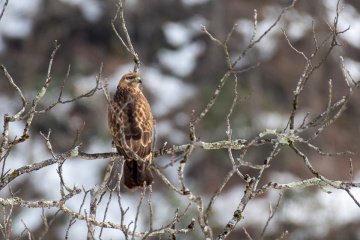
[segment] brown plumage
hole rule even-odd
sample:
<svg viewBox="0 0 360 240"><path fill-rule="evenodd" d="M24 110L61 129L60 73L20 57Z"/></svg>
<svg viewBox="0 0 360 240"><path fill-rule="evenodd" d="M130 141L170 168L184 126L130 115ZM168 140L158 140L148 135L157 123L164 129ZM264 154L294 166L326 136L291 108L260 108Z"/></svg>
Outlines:
<svg viewBox="0 0 360 240"><path fill-rule="evenodd" d="M152 154L151 156L152 138L153 118L150 106L147 100L139 88L141 81L139 74L130 72L126 74L121 78L114 96L111 101L111 105L117 114L118 113L123 124L126 142L132 151L136 153L139 157L145 161L151 162ZM118 121L116 116L112 111L109 105L107 110L109 129L118 152L123 156L125 160L123 173L124 181L124 185L132 191L137 189L138 187L143 188L144 180L147 186L153 183L153 177L150 170L146 166L146 164L137 161L132 152L127 149L122 140L122 136L120 131L121 125Z"/></svg>

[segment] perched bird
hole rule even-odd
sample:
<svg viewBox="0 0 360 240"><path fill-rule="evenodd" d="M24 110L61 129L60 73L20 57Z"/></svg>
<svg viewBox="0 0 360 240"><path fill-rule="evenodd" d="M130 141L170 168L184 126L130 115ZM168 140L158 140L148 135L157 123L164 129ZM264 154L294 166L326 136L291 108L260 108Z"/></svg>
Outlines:
<svg viewBox="0 0 360 240"><path fill-rule="evenodd" d="M141 81L140 75L136 73L131 72L124 75L119 82L116 92L111 101L112 109L109 105L107 111L109 129L116 147L119 154L123 156L125 160L123 173L124 185L132 191L136 190L138 187L143 188L145 181L147 186L153 183L153 177L149 168L143 163L137 160L133 153L136 153L142 160L150 162L152 157L151 151L152 145L152 138L153 118L150 106L147 100L139 88ZM121 132L121 121L123 126L123 130L128 148L126 146L123 141ZM117 118L117 114L121 120L120 123Z"/></svg>

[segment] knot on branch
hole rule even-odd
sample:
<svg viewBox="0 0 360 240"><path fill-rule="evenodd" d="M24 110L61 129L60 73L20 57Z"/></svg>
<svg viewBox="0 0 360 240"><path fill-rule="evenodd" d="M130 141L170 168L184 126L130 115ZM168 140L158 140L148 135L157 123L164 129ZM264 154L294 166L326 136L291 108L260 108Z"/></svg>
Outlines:
<svg viewBox="0 0 360 240"><path fill-rule="evenodd" d="M195 223L195 219L193 218L192 217L191 222L188 226L188 230L189 229L193 230L194 228Z"/></svg>

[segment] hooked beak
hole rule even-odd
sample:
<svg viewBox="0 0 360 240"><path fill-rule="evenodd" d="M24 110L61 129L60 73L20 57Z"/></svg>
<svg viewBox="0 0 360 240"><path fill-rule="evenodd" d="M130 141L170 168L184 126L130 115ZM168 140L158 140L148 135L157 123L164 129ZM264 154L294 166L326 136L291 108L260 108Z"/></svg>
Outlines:
<svg viewBox="0 0 360 240"><path fill-rule="evenodd" d="M136 77L138 78L135 78L135 80L132 80L136 83L141 84L142 82L140 77Z"/></svg>

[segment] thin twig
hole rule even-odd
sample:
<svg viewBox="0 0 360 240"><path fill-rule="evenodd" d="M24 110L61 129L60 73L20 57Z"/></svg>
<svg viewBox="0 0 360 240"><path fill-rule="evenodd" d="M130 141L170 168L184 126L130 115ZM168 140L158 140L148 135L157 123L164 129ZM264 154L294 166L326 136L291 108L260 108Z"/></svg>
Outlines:
<svg viewBox="0 0 360 240"><path fill-rule="evenodd" d="M119 0L118 5L118 7L115 15L111 22L113 30L118 38L126 49L126 50L132 54L135 65L134 68L134 72L137 73L140 67L141 63L137 53L135 51L130 38L125 22L123 6L123 2L125 2L125 0ZM122 28L123 31L127 40L127 45L120 35L116 29L115 25L115 21L117 17L117 15L119 15Z"/></svg>
<svg viewBox="0 0 360 240"><path fill-rule="evenodd" d="M5 11L8 4L8 0L5 0L2 11L1 10L0 18L0 22L3 16Z"/></svg>
<svg viewBox="0 0 360 240"><path fill-rule="evenodd" d="M282 194L280 192L279 197L279 198L274 211L272 210L271 203L269 203L269 205L270 213L267 221L263 229L262 233L260 237L260 240L262 240L263 239L268 226L270 222L274 216L280 205L280 202L282 198Z"/></svg>

